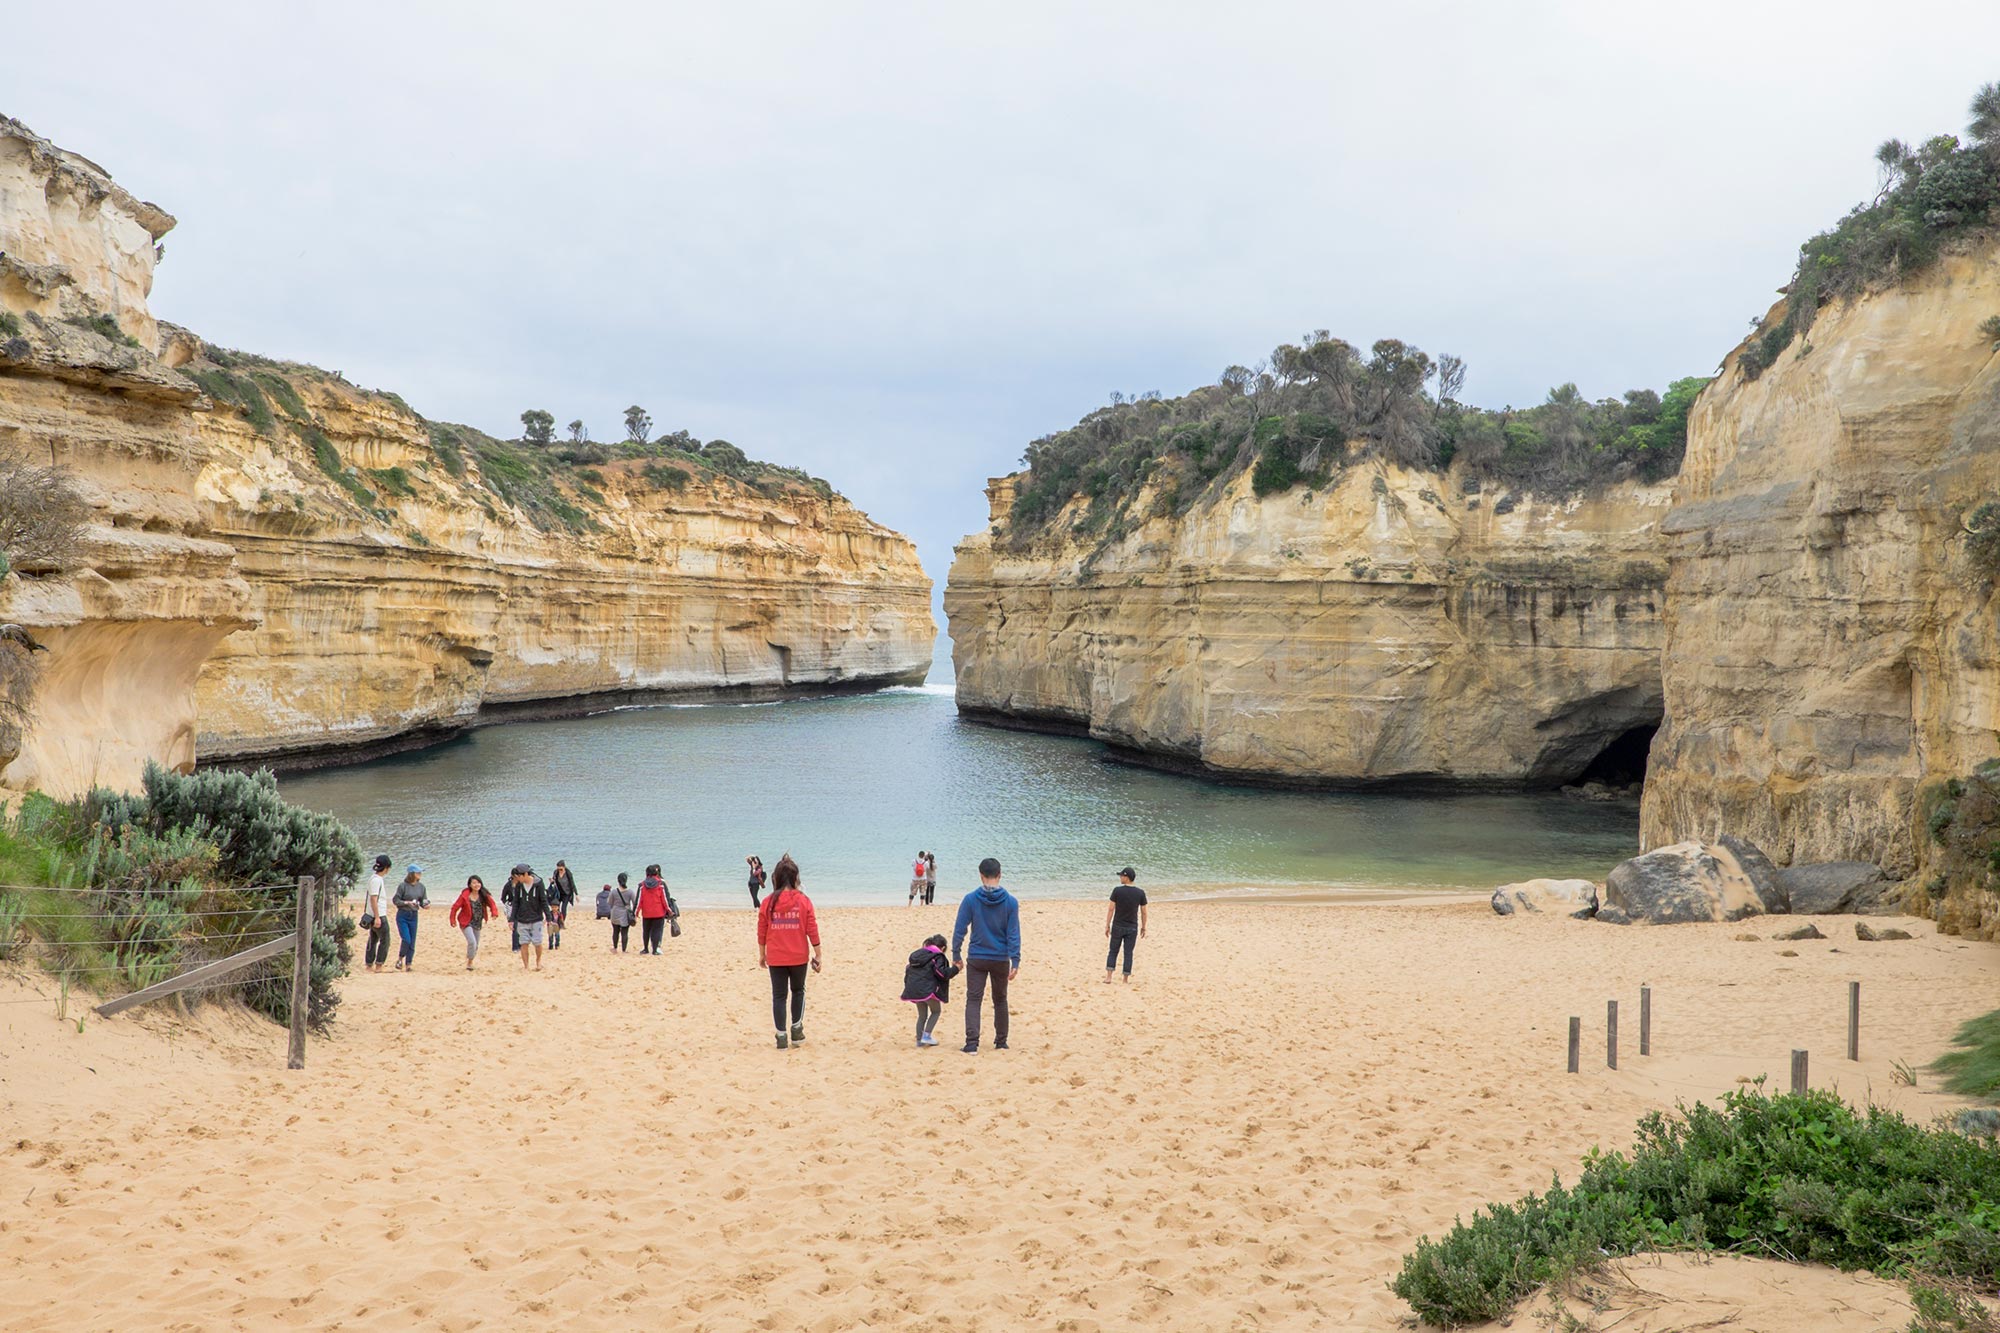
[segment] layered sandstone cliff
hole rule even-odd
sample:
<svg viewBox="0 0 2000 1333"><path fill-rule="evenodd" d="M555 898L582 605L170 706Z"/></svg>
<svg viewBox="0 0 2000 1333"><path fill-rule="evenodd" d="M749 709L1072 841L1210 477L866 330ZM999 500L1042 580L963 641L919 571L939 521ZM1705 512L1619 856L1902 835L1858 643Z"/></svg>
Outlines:
<svg viewBox="0 0 2000 1333"><path fill-rule="evenodd" d="M1659 722L1660 591L1665 574L1654 529L1668 502L1668 488L1629 483L1558 501L1370 462L1347 468L1330 488L1256 498L1246 476L1182 517L1156 517L1101 550L1048 538L1017 552L1003 536L1016 479L992 484L993 529L959 545L945 595L961 710L978 718L1075 729L1166 764L1229 777L1343 785L1395 782L1558 785L1581 776L1602 753Z"/></svg>
<svg viewBox="0 0 2000 1333"><path fill-rule="evenodd" d="M129 785L148 758L176 765L373 745L460 728L498 707L557 707L689 691L847 688L922 679L934 639L927 582L912 544L809 480L731 479L690 459L675 478L639 459L525 474L478 432L434 427L390 395L362 391L323 371L215 352L146 311L158 238L174 220L116 187L101 170L0 118L0 431L0 454L70 468L93 512L80 553L58 567L17 570L0 583L0 617L29 625L46 645L35 726L0 754L0 784L69 793L94 783Z"/></svg>
<svg viewBox="0 0 2000 1333"><path fill-rule="evenodd" d="M1644 801L1642 837L1648 847L1729 831L1756 840L1780 863L1851 858L1877 862L1897 875L1918 872L1928 856L1919 793L2000 753L2000 633L1992 580L1970 566L1962 525L1976 507L2000 495L2000 353L1982 324L2000 312L2000 246L1987 243L1947 257L1913 280L1819 312L1810 332L1753 381L1732 357L1696 406L1675 504L1664 524L1669 565L1664 671L1668 721L1657 738Z"/></svg>

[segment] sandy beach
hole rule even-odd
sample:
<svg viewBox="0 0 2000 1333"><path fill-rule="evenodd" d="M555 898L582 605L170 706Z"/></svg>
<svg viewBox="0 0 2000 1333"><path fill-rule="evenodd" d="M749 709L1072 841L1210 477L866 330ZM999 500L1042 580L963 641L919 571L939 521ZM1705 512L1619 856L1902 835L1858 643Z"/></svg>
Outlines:
<svg viewBox="0 0 2000 1333"><path fill-rule="evenodd" d="M51 1005L0 1003L0 1114L7 1126L0 1219L0 1309L9 1330L176 1329L859 1329L1390 1329L1408 1315L1386 1286L1412 1242L1479 1204L1541 1187L1596 1145L1625 1147L1642 1112L1785 1073L1793 1047L1810 1049L1814 1081L1927 1118L1959 1103L1892 1077L1897 1060L1920 1068L2000 992L2000 951L1903 920L1913 942L1857 944L1851 918L1819 918L1826 942L1742 941L1798 922L1625 929L1547 918L1501 920L1470 904L1312 906L1213 901L1156 905L1132 985L1102 985L1102 907L1087 903L1024 903L1025 966L1014 992L1012 1050L961 1054L962 989L940 1023L941 1049L916 1051L898 994L903 959L953 908L825 910L827 972L811 980L805 1047L774 1051L749 910L696 912L662 958L609 954L604 924L582 919L540 975L524 975L499 928L474 974L440 906L423 919L416 974L349 977L336 1037L312 1042L305 1072L283 1069L284 1033L225 1005L58 1024ZM1619 1329L1674 1327L1732 1311L1746 1329L1892 1329L1908 1319L1894 1285L1748 1261L1627 1263L1641 1309ZM1863 982L1862 1061L1842 1060L1848 980ZM1604 1005L1625 1008L1622 1068L1604 1068ZM1640 985L1653 987L1653 1056L1636 1053ZM1584 1072L1564 1072L1566 1020L1585 1018ZM0 975L0 1001L30 997L47 982L17 969Z"/></svg>

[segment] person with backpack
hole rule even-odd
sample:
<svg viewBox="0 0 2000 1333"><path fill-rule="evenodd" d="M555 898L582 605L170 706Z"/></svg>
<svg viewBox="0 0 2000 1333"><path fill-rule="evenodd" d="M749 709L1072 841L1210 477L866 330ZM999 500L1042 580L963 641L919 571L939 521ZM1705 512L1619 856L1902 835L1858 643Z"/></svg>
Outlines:
<svg viewBox="0 0 2000 1333"><path fill-rule="evenodd" d="M508 907L524 969L541 970L543 952L546 945L549 896L545 882L524 862L515 866L502 893L502 900Z"/></svg>
<svg viewBox="0 0 2000 1333"><path fill-rule="evenodd" d="M365 895L360 923L367 935L364 952L364 970L376 973L381 972L388 959L390 926L390 895L384 880L385 872L392 866L392 859L386 854L376 856Z"/></svg>
<svg viewBox="0 0 2000 1333"><path fill-rule="evenodd" d="M569 911L577 901L578 895L573 875L563 860L559 859L548 884L550 911L548 922L549 928L549 949L560 948L561 932Z"/></svg>
<svg viewBox="0 0 2000 1333"><path fill-rule="evenodd" d="M449 920L452 925L460 929L466 941L466 970L473 970L485 920L499 917L499 907L479 876L472 874L450 910Z"/></svg>
<svg viewBox="0 0 2000 1333"><path fill-rule="evenodd" d="M648 865L637 895L637 908L642 930L642 954L659 955L666 924L672 914L672 906L667 883L662 877L660 864L655 863Z"/></svg>
<svg viewBox="0 0 2000 1333"><path fill-rule="evenodd" d="M761 906L760 899L767 877L761 858L755 855L750 855L745 858L749 868L748 885L754 911Z"/></svg>
<svg viewBox="0 0 2000 1333"><path fill-rule="evenodd" d="M915 905L922 895L927 865L925 852L921 850L917 853L912 869L908 905Z"/></svg>
<svg viewBox="0 0 2000 1333"><path fill-rule="evenodd" d="M607 884L599 899L601 906L600 914L611 920L611 947L614 951L629 952L630 928L636 914L637 906L636 896L628 886L628 875L624 872L618 872L616 888Z"/></svg>
<svg viewBox="0 0 2000 1333"><path fill-rule="evenodd" d="M397 888L392 900L396 913L396 924L400 940L396 971L414 971L414 952L419 912L429 907L427 888L421 881L421 868L413 864L407 867L405 879Z"/></svg>
<svg viewBox="0 0 2000 1333"><path fill-rule="evenodd" d="M1018 901L1000 884L1001 864L991 856L980 861L981 887L963 897L952 937L952 961L965 963L970 976L966 1007L964 1053L978 1053L981 1031L981 1007L989 982L994 993L994 1049L1007 1049L1009 1029L1008 984L1018 976L1021 959L1021 934ZM969 932L970 949L962 952Z"/></svg>
<svg viewBox="0 0 2000 1333"><path fill-rule="evenodd" d="M933 1031L948 996L949 981L963 970L950 962L946 955L946 937L935 933L909 956L901 1000L917 1005L916 1045L920 1048L937 1046Z"/></svg>
<svg viewBox="0 0 2000 1333"><path fill-rule="evenodd" d="M768 969L777 1050L804 1044L803 1018L807 970L819 971L822 967L820 938L812 903L801 890L799 868L787 852L772 871L772 893L760 907L757 930L760 966ZM786 1029L787 996L791 1022Z"/></svg>

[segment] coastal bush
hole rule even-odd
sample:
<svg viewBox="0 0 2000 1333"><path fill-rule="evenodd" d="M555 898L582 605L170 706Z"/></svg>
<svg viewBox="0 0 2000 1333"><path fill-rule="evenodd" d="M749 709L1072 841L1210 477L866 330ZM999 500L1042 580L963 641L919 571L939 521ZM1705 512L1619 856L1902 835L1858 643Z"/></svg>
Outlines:
<svg viewBox="0 0 2000 1333"><path fill-rule="evenodd" d="M447 472L456 479L464 477L467 469L463 450L455 428L441 423L428 423L428 436L432 450L443 464Z"/></svg>
<svg viewBox="0 0 2000 1333"><path fill-rule="evenodd" d="M1969 144L1951 135L1937 135L1914 148L1900 140L1885 141L1875 152L1883 183L1872 201L1857 206L1835 226L1802 244L1780 323L1764 333L1738 356L1738 368L1752 380L1769 367L1793 336L1808 333L1820 309L1831 302L1849 299L1882 283L1912 276L1932 264L1957 240L1994 227L2000 199L2000 84L1987 84L1975 96L1970 107Z"/></svg>
<svg viewBox="0 0 2000 1333"><path fill-rule="evenodd" d="M1983 338L2000 346L2000 314L1996 314L1983 321L1979 327L1979 332Z"/></svg>
<svg viewBox="0 0 2000 1333"><path fill-rule="evenodd" d="M220 361L213 367L188 367L181 372L199 384L205 393L218 404L233 408L249 422L258 434L272 435L276 423L265 395L256 382L247 375L236 375ZM217 353L210 350L208 355L213 361Z"/></svg>
<svg viewBox="0 0 2000 1333"><path fill-rule="evenodd" d="M1688 409L1707 379L1676 380L1665 393L1636 389L1616 399L1586 400L1573 385L1558 386L1540 406L1487 411L1458 402L1466 367L1456 356L1436 358L1396 340L1381 340L1364 356L1351 345L1317 329L1297 344L1283 344L1255 368L1230 366L1217 382L1176 397L1118 394L1075 426L1031 443L1022 458L1027 468L1001 536L1017 550L1047 533L1107 538L1143 517L1182 514L1247 469L1260 497L1325 485L1340 468L1357 457L1377 457L1412 467L1437 468L1457 461L1472 475L1561 493L1628 477L1656 480L1676 472L1685 450ZM1153 497L1146 516L1134 511L1148 493Z"/></svg>
<svg viewBox="0 0 2000 1333"><path fill-rule="evenodd" d="M690 479L690 473L684 468L657 463L647 463L641 469L641 476L650 484L656 487L672 491L684 490Z"/></svg>
<svg viewBox="0 0 2000 1333"><path fill-rule="evenodd" d="M368 475L375 480L382 492L397 498L409 498L415 496L416 490L406 471L401 466L393 466L388 468L368 470Z"/></svg>
<svg viewBox="0 0 2000 1333"><path fill-rule="evenodd" d="M22 327L17 316L8 311L0 310L0 337L11 338L20 336L22 332Z"/></svg>
<svg viewBox="0 0 2000 1333"><path fill-rule="evenodd" d="M1945 1076L1945 1089L1959 1095L2000 1101L2000 1009L1964 1023L1951 1041L1955 1049L1940 1057L1932 1069Z"/></svg>
<svg viewBox="0 0 2000 1333"><path fill-rule="evenodd" d="M1978 576L1987 580L2000 579L2000 503L1988 502L1977 507L1965 521L1967 554L1972 567Z"/></svg>
<svg viewBox="0 0 2000 1333"><path fill-rule="evenodd" d="M1919 796L1919 815L1935 849L1926 861L1935 881L1941 880L1944 888L1932 910L1944 929L1952 929L1958 920L1978 921L1985 913L1981 905L2000 892L2000 759L1986 761L1966 775L1930 785Z"/></svg>
<svg viewBox="0 0 2000 1333"><path fill-rule="evenodd" d="M1501 1317L1532 1290L1606 1258L1652 1249L1735 1250L1888 1275L1966 1280L1990 1295L2000 1271L2000 1142L1973 1139L1946 1128L1918 1126L1878 1106L1859 1112L1825 1090L1769 1097L1757 1089L1727 1093L1720 1107L1698 1104L1642 1118L1632 1154L1592 1152L1575 1184L1480 1210L1439 1239L1422 1239L1391 1286L1425 1322L1453 1326Z"/></svg>
<svg viewBox="0 0 2000 1333"><path fill-rule="evenodd" d="M117 984L137 988L283 933L294 923L297 877L309 874L318 879L318 920L312 945L307 1023L324 1031L340 1002L335 986L351 958L352 920L337 910L341 888L360 871L359 846L338 821L294 807L281 798L270 775L210 771L185 776L154 766L148 768L142 793L126 795L98 790L69 803L31 794L0 827L0 882L49 886L47 890L0 894L0 908L15 919L37 961L58 975L104 988ZM250 1005L283 1022L289 1018L291 963L282 956L231 978Z"/></svg>

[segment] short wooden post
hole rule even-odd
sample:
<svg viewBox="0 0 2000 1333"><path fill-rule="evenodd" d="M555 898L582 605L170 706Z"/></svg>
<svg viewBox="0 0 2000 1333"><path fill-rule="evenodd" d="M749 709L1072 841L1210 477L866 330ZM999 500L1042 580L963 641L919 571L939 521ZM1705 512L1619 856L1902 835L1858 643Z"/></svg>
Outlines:
<svg viewBox="0 0 2000 1333"><path fill-rule="evenodd" d="M1581 1018L1573 1016L1569 1019L1567 1065L1567 1071L1571 1074L1577 1074L1580 1070Z"/></svg>
<svg viewBox="0 0 2000 1333"><path fill-rule="evenodd" d="M1618 1043L1618 1002L1610 999L1607 1003L1607 1066L1615 1071L1618 1067L1617 1049Z"/></svg>
<svg viewBox="0 0 2000 1333"><path fill-rule="evenodd" d="M1795 1048L1791 1054L1791 1092L1797 1094L1806 1091L1809 1085L1808 1070L1808 1051Z"/></svg>
<svg viewBox="0 0 2000 1333"><path fill-rule="evenodd" d="M294 969L290 1010L290 1039L288 1057L288 1069L301 1069L305 1066L306 1020L308 1010L313 931L313 907L315 880L312 876L301 876L298 881Z"/></svg>
<svg viewBox="0 0 2000 1333"><path fill-rule="evenodd" d="M1859 1061L1860 981L1850 981L1849 986L1847 1058L1851 1061Z"/></svg>
<svg viewBox="0 0 2000 1333"><path fill-rule="evenodd" d="M1643 1056L1650 1056L1651 994L1649 986L1642 986L1640 993L1640 1026L1639 1053Z"/></svg>

